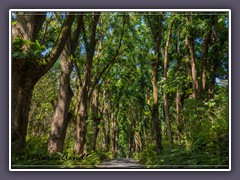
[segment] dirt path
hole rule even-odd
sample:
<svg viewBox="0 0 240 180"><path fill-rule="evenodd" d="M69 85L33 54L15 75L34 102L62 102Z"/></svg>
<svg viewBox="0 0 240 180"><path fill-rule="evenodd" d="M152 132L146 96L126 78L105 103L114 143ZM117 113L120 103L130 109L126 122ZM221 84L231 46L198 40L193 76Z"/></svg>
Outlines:
<svg viewBox="0 0 240 180"><path fill-rule="evenodd" d="M143 168L145 167L141 165L137 160L126 158L123 158L119 159L112 159L103 161L100 165L97 166L97 168L110 168L108 169L113 168Z"/></svg>

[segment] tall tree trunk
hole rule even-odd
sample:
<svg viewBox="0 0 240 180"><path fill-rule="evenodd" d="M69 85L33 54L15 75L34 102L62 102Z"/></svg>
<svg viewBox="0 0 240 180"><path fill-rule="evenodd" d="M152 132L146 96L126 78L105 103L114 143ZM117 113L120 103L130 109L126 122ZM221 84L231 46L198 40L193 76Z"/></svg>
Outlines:
<svg viewBox="0 0 240 180"><path fill-rule="evenodd" d="M202 62L201 77L201 94L202 100L205 100L206 86L207 78L206 80L207 66L208 50L209 41L210 37L210 32L209 32L205 34L203 38L203 53Z"/></svg>
<svg viewBox="0 0 240 180"><path fill-rule="evenodd" d="M13 58L12 61L12 108L11 112L12 120L11 118L12 124L12 131L11 129L12 136L12 140L13 150L22 149L25 145L25 140L27 132L28 122L28 118L33 89L38 79L37 77L32 77L33 69L26 63L30 60L26 59L19 59ZM16 38L21 38L24 40L35 41L37 35L45 20L45 15L33 15L29 14L31 13L18 12L16 19L17 23L12 26L12 38L13 42ZM27 53L30 47L26 45L22 46L23 53Z"/></svg>
<svg viewBox="0 0 240 180"><path fill-rule="evenodd" d="M105 148L106 152L109 152L110 148L110 114L107 108L106 111L106 128L104 126L103 129L105 137ZM107 130L105 129L107 128Z"/></svg>
<svg viewBox="0 0 240 180"><path fill-rule="evenodd" d="M152 79L153 93L153 97L152 116L153 131L156 147L156 153L160 153L161 149L162 151L162 146L161 142L162 138L161 131L161 126L159 118L158 105L158 84L157 86L158 80L158 69L160 62L161 53L160 51L160 47L162 40L162 18L163 14L161 11L158 16L157 25L158 25L157 32L149 16L147 14L147 20L146 18L149 27L150 27L152 33L152 37L154 44L155 56L156 54L157 58L155 61L155 59L151 60L151 64L153 69L152 72Z"/></svg>
<svg viewBox="0 0 240 180"><path fill-rule="evenodd" d="M28 117L30 109L30 106L32 95L33 90L36 83L36 81L29 77L22 75L14 69L18 69L17 68L14 63L12 66L12 119L12 149L15 150L23 149L25 145L26 138L28 125Z"/></svg>
<svg viewBox="0 0 240 180"><path fill-rule="evenodd" d="M81 97L81 93L82 85L80 71L78 67L78 65L75 61L74 64L74 65L76 69L76 92L77 90L76 95L76 100L74 110L74 118L75 128L77 125L77 120L79 116L78 112L79 112ZM76 129L75 130L76 132Z"/></svg>
<svg viewBox="0 0 240 180"><path fill-rule="evenodd" d="M128 145L128 157L131 157L133 154L135 145L134 147L134 137L136 122L134 114L132 114L132 116L130 118L130 124L128 135L129 137L128 142L129 140ZM131 112L134 112L134 110L132 107Z"/></svg>
<svg viewBox="0 0 240 180"><path fill-rule="evenodd" d="M21 149L25 147L26 135L27 134L28 120L33 89L38 80L45 74L46 74L56 61L61 53L67 39L72 24L75 16L70 16L68 15L64 24L61 31L54 48L48 57L46 57L46 65L39 65L37 59L18 59L13 57L12 62L12 120L12 140L13 150ZM36 37L40 30L45 19L45 15L32 15L28 13L19 13L17 16L17 21L16 25L12 27L12 35L13 41L17 37L30 41L35 41ZM28 53L30 47L26 45L23 48L23 53Z"/></svg>
<svg viewBox="0 0 240 180"><path fill-rule="evenodd" d="M171 131L171 124L169 114L169 108L168 97L167 93L164 93L164 102L165 116L167 128L167 135L169 143L172 147L173 144L173 141ZM168 76L167 78L168 66L168 50L170 42L171 35L173 23L174 21L174 16L170 23L169 30L168 34L165 48L164 65L164 77L167 82Z"/></svg>
<svg viewBox="0 0 240 180"><path fill-rule="evenodd" d="M87 124L87 117L88 93L88 89L90 81L90 74L91 68L87 67L89 68L85 68L84 76L85 78L83 84L83 86L81 92L81 96L79 112L79 117L77 120L77 134L76 141L74 149L74 152L77 153L83 154L84 150L84 146L86 142ZM89 66L88 64L87 66Z"/></svg>
<svg viewBox="0 0 240 180"><path fill-rule="evenodd" d="M117 124L116 126L117 122L116 117L113 116L116 114L112 113L111 117L112 121L112 149L113 157L117 157L116 156L117 151L116 153L117 148L116 150L117 142L117 138L116 140L117 136L116 128Z"/></svg>
<svg viewBox="0 0 240 180"><path fill-rule="evenodd" d="M74 150L74 152L80 154L84 153L85 150L84 145L86 148L86 144L87 124L88 102L90 98L88 94L88 93L90 86L91 73L93 57L94 55L96 43L97 41L95 37L96 33L96 29L98 21L99 21L100 13L94 13L91 25L90 40L89 42L88 42L86 34L84 27L84 22L82 25L83 35L87 54L86 61L86 65L84 70L83 83L81 91L81 98L79 112L79 117L77 120L77 132L75 145Z"/></svg>
<svg viewBox="0 0 240 180"><path fill-rule="evenodd" d="M134 125L134 146L135 144L134 148L134 152L140 153L138 152L140 152L142 148L142 144L139 134L141 133L141 129L136 128L139 127L140 124L138 112L138 108L136 106L134 109L135 114L134 112L135 116Z"/></svg>
<svg viewBox="0 0 240 180"><path fill-rule="evenodd" d="M161 134L160 121L158 115L159 117L158 106L158 84L157 86L158 78L158 72L159 62L155 60L152 60L151 62L153 69L152 73L153 75L152 79L153 91L153 100L152 117L152 121L154 126L153 129L155 141L156 147L156 152L159 153L162 149L161 138Z"/></svg>
<svg viewBox="0 0 240 180"><path fill-rule="evenodd" d="M119 104L121 96L121 94L119 94L116 100L116 104L117 103L115 107L116 109L114 113L113 112L111 117L112 121L112 148L113 156L116 157L117 155L117 121L118 117L119 107L120 104ZM113 106L110 108L113 109Z"/></svg>
<svg viewBox="0 0 240 180"><path fill-rule="evenodd" d="M142 124L140 127L140 135L141 145L140 149L144 149L146 144L146 133L144 132L146 132L144 119L142 110L140 110L140 121Z"/></svg>
<svg viewBox="0 0 240 180"><path fill-rule="evenodd" d="M191 71L192 75L192 80L193 96L192 94L193 99L197 99L198 89L199 88L197 76L197 71L195 59L194 50L194 39L191 31L187 32L189 33L189 37L186 37L186 41L185 41L188 48L189 48L190 56ZM188 26L191 22L189 14L186 18L187 24Z"/></svg>
<svg viewBox="0 0 240 180"><path fill-rule="evenodd" d="M210 77L209 92L209 97L210 99L214 97L215 92L215 88L216 74L217 69L219 62L218 63L218 58L217 53L218 55L219 48L216 44L213 48L213 49L215 56L212 60L211 64Z"/></svg>
<svg viewBox="0 0 240 180"><path fill-rule="evenodd" d="M212 30L210 35L211 39L211 43L213 48L213 59L212 57L210 64L211 62L210 69L210 75L209 90L209 97L210 99L214 97L215 91L215 87L216 77L217 69L219 65L219 53L221 45L220 41L219 43L219 37L218 39L216 30ZM212 26L215 26L217 22L217 16L212 16ZM215 27L214 29L216 29Z"/></svg>
<svg viewBox="0 0 240 180"><path fill-rule="evenodd" d="M99 104L98 99L98 90L96 89L94 89L92 96L92 108L93 118L94 128L94 132L92 144L92 149L95 150L96 150L96 146L97 138L99 131L100 127L99 129L99 123L100 125L101 118L98 114L98 108ZM103 100L104 102L104 99Z"/></svg>
<svg viewBox="0 0 240 180"><path fill-rule="evenodd" d="M181 119L180 112L182 108L181 99L181 95L179 91L180 90L177 90L176 95L176 108L177 118L176 116L177 130L176 137L178 141L180 140L180 136L182 132L181 121Z"/></svg>
<svg viewBox="0 0 240 180"><path fill-rule="evenodd" d="M181 98L182 100L182 95L179 90L179 88L183 88L182 87L178 87L176 94L176 115L177 113L176 120L177 128L176 137L178 141L180 140L180 136L182 132L181 121L181 117L180 112L182 108L182 103ZM181 66L180 48L180 32L179 27L178 25L177 40L177 47L176 51L177 55L177 68L178 72L182 73L181 72L180 68Z"/></svg>
<svg viewBox="0 0 240 180"><path fill-rule="evenodd" d="M51 155L57 152L62 152L63 150L64 142L68 125L72 117L72 115L69 110L71 100L73 96L73 93L70 86L70 76L72 71L73 65L73 64L72 60L70 56L74 54L77 47L78 41L80 34L81 27L81 23L83 16L81 15L77 17L77 23L76 28L73 34L73 37L69 36L64 49L63 50L61 56L61 69L60 82L59 95L57 103L53 117L50 136L48 142L48 151Z"/></svg>
<svg viewBox="0 0 240 180"><path fill-rule="evenodd" d="M50 137L48 141L48 150L50 154L63 151L63 147L66 134L67 127L70 121L70 115L69 108L71 99L73 95L73 93L70 86L70 76L72 69L72 62L69 56L69 47L70 43L67 43L64 50L63 51L61 57L61 72L60 81L59 96L58 100L53 117L53 119L51 127L51 132Z"/></svg>
<svg viewBox="0 0 240 180"><path fill-rule="evenodd" d="M192 79L192 73L190 61L189 55L189 51L188 46L186 42L186 38L185 41L185 49L186 59L185 66L187 73L187 77L188 79ZM192 82L190 85L190 82L188 86L191 87L192 86Z"/></svg>

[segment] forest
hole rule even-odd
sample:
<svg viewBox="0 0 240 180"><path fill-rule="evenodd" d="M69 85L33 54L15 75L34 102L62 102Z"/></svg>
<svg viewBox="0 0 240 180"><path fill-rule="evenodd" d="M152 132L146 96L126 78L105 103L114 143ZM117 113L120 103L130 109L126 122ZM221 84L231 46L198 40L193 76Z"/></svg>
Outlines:
<svg viewBox="0 0 240 180"><path fill-rule="evenodd" d="M177 12L172 11L130 12L115 11L93 12L27 12L18 11L12 12L11 19L11 111L10 119L11 123L11 164L13 168L98 168L101 163L108 160L134 160L144 168L173 169L179 168L196 169L202 168L211 169L215 168L225 169L229 167L229 60L229 12L220 11L216 12L197 11Z"/></svg>

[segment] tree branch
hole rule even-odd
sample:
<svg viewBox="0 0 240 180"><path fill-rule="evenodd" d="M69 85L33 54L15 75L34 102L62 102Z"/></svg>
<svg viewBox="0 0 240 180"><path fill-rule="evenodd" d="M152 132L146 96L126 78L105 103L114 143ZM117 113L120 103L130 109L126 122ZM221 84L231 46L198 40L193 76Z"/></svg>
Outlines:
<svg viewBox="0 0 240 180"><path fill-rule="evenodd" d="M91 98L92 93L95 88L96 84L97 84L104 73L110 66L111 64L113 65L119 54L120 48L121 48L122 40L124 32L125 22L126 22L126 18L124 15L123 19L123 23L122 30L119 42L119 46L117 47L116 52L114 56L107 65L103 68L98 77L96 75L92 89L89 95Z"/></svg>
<svg viewBox="0 0 240 180"><path fill-rule="evenodd" d="M37 74L40 76L44 75L55 63L59 57L64 47L70 33L71 27L75 17L74 15L69 15L69 12L68 14L65 21L57 40L53 49L48 57L46 57L46 62L47 64L42 66L38 66L40 67Z"/></svg>

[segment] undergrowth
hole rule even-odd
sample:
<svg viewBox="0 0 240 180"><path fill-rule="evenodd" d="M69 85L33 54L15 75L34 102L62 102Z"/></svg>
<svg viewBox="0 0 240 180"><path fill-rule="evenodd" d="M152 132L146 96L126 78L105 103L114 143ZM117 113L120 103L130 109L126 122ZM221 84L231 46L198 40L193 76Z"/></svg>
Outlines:
<svg viewBox="0 0 240 180"><path fill-rule="evenodd" d="M93 168L97 166L102 160L107 159L108 159L108 154L102 151L94 151L90 152L87 154L80 155L74 154L68 149L69 150L62 152L64 153L58 153L54 155L49 155L47 149L47 144L43 142L47 142L47 137L38 137L33 139L28 140L26 146L25 150L20 151L16 152L12 152L12 168L40 168L44 169L61 168Z"/></svg>
<svg viewBox="0 0 240 180"><path fill-rule="evenodd" d="M148 168L174 169L179 168L190 169L217 168L228 168L228 148L221 149L221 147L216 147L214 148L209 146L205 147L201 147L202 141L197 141L191 148L187 148L182 146L176 146L171 148L169 147L164 149L160 154L156 154L155 147L150 145L146 148L139 154L138 158L141 164L145 165L147 169Z"/></svg>

